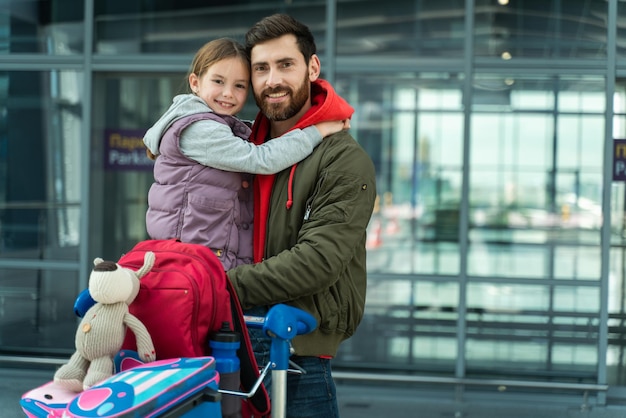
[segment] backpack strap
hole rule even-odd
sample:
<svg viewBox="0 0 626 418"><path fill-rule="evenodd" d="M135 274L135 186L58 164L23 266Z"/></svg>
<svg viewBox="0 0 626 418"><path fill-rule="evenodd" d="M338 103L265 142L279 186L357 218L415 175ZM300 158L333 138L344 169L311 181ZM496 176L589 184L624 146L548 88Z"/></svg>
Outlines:
<svg viewBox="0 0 626 418"><path fill-rule="evenodd" d="M250 391L260 376L258 364L255 357L247 327L244 318L243 311L231 282L227 279L227 287L230 294L233 323L234 330L240 333L242 337L240 347L237 353L240 361L240 377L242 389L246 392ZM260 416L269 416L270 410L270 401L268 393L264 385L261 385L253 396L249 400L255 417Z"/></svg>

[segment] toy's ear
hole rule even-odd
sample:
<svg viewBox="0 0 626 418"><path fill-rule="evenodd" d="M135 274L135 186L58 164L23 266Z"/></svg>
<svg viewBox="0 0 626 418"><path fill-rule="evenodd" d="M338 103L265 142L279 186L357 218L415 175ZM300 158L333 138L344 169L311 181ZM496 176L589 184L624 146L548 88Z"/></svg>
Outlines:
<svg viewBox="0 0 626 418"><path fill-rule="evenodd" d="M155 255L153 252L149 251L145 253L144 260L144 264L136 273L137 277L140 279L153 267L155 260Z"/></svg>
<svg viewBox="0 0 626 418"><path fill-rule="evenodd" d="M94 264L94 266L96 266L104 261L102 258L98 257L96 258L95 258L93 262Z"/></svg>

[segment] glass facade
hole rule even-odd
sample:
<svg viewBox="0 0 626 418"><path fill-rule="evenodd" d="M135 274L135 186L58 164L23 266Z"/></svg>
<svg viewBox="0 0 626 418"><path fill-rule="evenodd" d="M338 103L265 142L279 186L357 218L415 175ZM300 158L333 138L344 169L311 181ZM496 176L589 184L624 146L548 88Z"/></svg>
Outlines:
<svg viewBox="0 0 626 418"><path fill-rule="evenodd" d="M626 3L616 0L420 0L385 2L362 0L267 2L254 1L4 0L0 12L0 358L8 362L24 355L55 360L72 354L76 319L72 311L73 299L85 287L93 258L115 259L146 236L144 221L147 191L152 181L151 163L144 157L142 135L185 87L185 72L196 49L210 39L228 35L242 41L245 31L263 16L284 11L308 24L316 37L323 74L356 109L350 130L372 159L377 169L378 202L367 232L369 284L365 319L355 336L344 343L334 364L337 371L381 372L447 383L459 390L477 380L506 379L534 394L535 382L590 395L600 404L626 402L626 192L624 180L613 180L621 166L613 161L614 139L626 139L626 33L618 23L626 19ZM239 116L251 120L257 112L252 99Z"/></svg>

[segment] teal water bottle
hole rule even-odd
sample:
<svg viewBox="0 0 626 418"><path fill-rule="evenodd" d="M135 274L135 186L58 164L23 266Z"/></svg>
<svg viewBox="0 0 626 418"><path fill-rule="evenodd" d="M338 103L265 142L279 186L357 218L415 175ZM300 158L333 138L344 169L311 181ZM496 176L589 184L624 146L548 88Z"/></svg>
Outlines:
<svg viewBox="0 0 626 418"><path fill-rule="evenodd" d="M239 333L231 330L229 322L223 322L221 328L210 336L209 345L211 349L211 354L215 358L216 368L220 376L220 390L240 392L240 360L237 355L237 351L240 346L241 337ZM241 407L242 400L239 396L223 393L222 402L222 418L241 418Z"/></svg>

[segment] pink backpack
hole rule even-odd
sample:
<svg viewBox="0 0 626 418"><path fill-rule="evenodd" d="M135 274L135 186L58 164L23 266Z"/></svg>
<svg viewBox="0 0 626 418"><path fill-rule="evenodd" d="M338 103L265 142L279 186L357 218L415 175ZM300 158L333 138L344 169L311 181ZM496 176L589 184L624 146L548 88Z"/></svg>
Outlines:
<svg viewBox="0 0 626 418"><path fill-rule="evenodd" d="M124 267L135 269L142 266L145 253L151 250L155 255L155 262L152 268L140 281L140 292L130 306L130 312L143 322L152 337L158 359L166 359L180 357L198 357L208 355L208 336L210 332L218 330L224 321L233 324L231 309L230 293L227 288L227 279L222 264L206 246L185 243L175 240L147 240L138 243L118 260L118 264ZM128 332L124 348L136 347L133 334Z"/></svg>

